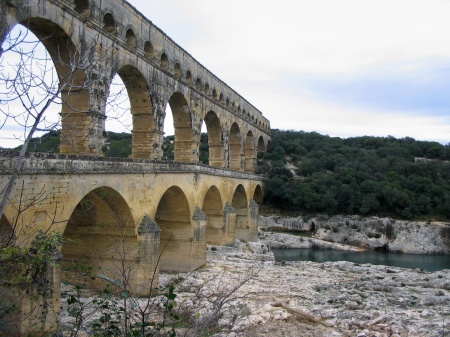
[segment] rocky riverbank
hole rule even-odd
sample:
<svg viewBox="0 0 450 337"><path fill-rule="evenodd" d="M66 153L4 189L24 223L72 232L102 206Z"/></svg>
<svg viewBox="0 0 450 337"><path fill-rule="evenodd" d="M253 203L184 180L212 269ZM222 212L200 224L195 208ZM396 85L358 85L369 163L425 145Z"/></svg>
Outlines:
<svg viewBox="0 0 450 337"><path fill-rule="evenodd" d="M193 273L181 275L188 290L190 284L200 285L208 294L218 294L225 290L236 289L229 304L233 308L240 308L241 315L229 332L220 336L374 336L378 337L393 336L428 336L432 337L450 336L450 270L434 272L364 264L360 265L347 262L320 263L308 262L295 262L280 264L271 261L271 253L265 253L264 245L252 244L251 246L239 243L233 247L210 247L208 251L208 262L206 266ZM222 318L222 323L226 324L230 322L230 315L226 314ZM194 298L194 293L187 292L182 298ZM258 261L264 255L263 262ZM248 277L247 283L242 282ZM240 287L235 286L242 283Z"/></svg>
<svg viewBox="0 0 450 337"><path fill-rule="evenodd" d="M406 221L387 218L351 216L334 216L330 217L323 215L304 220L300 217L260 216L259 222L261 230L287 230L313 233L313 237L309 239L304 238L294 239L283 236L278 238L272 235L268 238L262 235L262 241L274 247L295 248L323 247L327 245L322 241L331 243L364 248L390 251L395 252L421 254L450 254L450 223L435 222L431 223Z"/></svg>
<svg viewBox="0 0 450 337"><path fill-rule="evenodd" d="M160 284L176 283L176 310L183 316L187 315L191 326L177 328L179 336L197 336L195 328L213 323L219 325L222 331L214 337L260 337L264 336L341 337L406 337L422 336L435 337L450 336L450 269L436 272L344 262L316 263L312 262L298 262L276 263L268 247L260 243L242 243L237 240L233 247L208 246L206 265L191 273L168 274L160 273ZM70 336L70 324L66 308L60 316ZM83 328L77 336L88 336L90 331ZM135 299L135 305L148 300ZM92 298L86 298L85 302L92 303ZM63 298L62 303L66 306L68 300Z"/></svg>

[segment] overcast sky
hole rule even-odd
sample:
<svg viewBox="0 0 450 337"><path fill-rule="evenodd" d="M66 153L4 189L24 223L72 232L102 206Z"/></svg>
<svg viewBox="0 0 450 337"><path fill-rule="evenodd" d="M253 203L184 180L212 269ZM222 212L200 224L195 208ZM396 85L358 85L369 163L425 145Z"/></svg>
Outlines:
<svg viewBox="0 0 450 337"><path fill-rule="evenodd" d="M270 120L272 128L314 131L332 136L347 137L368 135L379 136L411 137L421 140L434 140L446 144L450 143L450 0L231 0L224 1L200 0L130 0L132 4L179 45L262 112ZM1 129L0 146L10 147L21 144L15 138L24 136L22 127L6 124ZM164 125L166 134L173 134L172 120L169 112ZM106 123L107 130L123 131L124 120L118 127L112 121Z"/></svg>
<svg viewBox="0 0 450 337"><path fill-rule="evenodd" d="M213 1L209 0L130 0L134 6L195 58L255 106L270 120L272 128L311 131L342 137L369 135L402 137L409 136L422 140L434 140L447 144L450 138L450 0L280 0L276 1L242 0Z"/></svg>

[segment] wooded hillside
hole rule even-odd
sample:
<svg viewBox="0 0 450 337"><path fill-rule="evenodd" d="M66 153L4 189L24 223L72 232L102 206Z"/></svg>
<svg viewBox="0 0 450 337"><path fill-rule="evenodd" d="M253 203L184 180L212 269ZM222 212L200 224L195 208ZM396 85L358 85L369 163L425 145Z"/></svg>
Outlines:
<svg viewBox="0 0 450 337"><path fill-rule="evenodd" d="M259 154L258 173L266 174L269 178L265 188L265 201L283 210L310 213L378 215L383 215L407 219L450 219L450 144L444 145L435 142L417 141L412 138L376 137L365 136L344 139L322 135L315 132L273 130L273 138L267 153Z"/></svg>

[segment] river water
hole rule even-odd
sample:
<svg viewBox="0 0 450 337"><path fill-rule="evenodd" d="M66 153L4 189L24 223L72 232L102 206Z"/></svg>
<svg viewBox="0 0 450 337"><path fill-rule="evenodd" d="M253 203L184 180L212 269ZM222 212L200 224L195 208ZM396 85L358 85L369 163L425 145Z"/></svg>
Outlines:
<svg viewBox="0 0 450 337"><path fill-rule="evenodd" d="M311 261L315 262L338 261L348 261L360 264L371 263L369 264L392 266L407 268L418 268L430 271L435 271L445 269L450 269L450 255L428 255L406 254L402 254L386 252L372 251L357 252L321 249L280 249L272 248L276 261Z"/></svg>

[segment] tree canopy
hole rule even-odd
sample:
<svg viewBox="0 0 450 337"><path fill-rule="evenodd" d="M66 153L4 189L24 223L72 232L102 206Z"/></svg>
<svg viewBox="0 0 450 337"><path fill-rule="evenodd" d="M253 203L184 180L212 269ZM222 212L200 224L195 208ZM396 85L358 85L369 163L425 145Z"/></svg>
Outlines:
<svg viewBox="0 0 450 337"><path fill-rule="evenodd" d="M313 132L273 130L273 137L267 152L259 155L257 172L268 177L265 189L265 201L283 210L310 213L381 215L407 219L450 219L450 144L445 145L429 141L418 141L409 137L398 139L391 137L374 137L366 136L343 139L320 134ZM289 161L295 174L290 175L286 173L286 165Z"/></svg>

